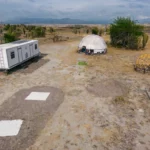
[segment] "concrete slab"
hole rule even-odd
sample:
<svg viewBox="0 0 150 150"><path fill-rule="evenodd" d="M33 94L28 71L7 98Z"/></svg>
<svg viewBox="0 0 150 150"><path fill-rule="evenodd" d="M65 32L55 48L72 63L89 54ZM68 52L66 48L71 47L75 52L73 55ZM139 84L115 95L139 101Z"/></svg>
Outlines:
<svg viewBox="0 0 150 150"><path fill-rule="evenodd" d="M16 136L19 132L20 129L23 122L22 120L2 120L4 121L0 121L0 137L12 136Z"/></svg>
<svg viewBox="0 0 150 150"><path fill-rule="evenodd" d="M29 100L42 101L46 101L48 97L50 94L50 92L31 92L26 98L25 100Z"/></svg>

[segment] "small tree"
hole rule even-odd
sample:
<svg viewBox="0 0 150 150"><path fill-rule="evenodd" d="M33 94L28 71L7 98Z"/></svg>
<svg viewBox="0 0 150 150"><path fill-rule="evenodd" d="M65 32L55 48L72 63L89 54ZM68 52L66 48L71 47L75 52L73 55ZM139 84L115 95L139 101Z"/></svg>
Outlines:
<svg viewBox="0 0 150 150"><path fill-rule="evenodd" d="M54 42L60 41L59 40L59 36L56 34L54 34L52 39L53 41Z"/></svg>
<svg viewBox="0 0 150 150"><path fill-rule="evenodd" d="M3 41L3 36L0 35L0 42L2 45Z"/></svg>
<svg viewBox="0 0 150 150"><path fill-rule="evenodd" d="M5 33L4 36L5 43L7 43L12 42L17 40L15 35L11 33Z"/></svg>
<svg viewBox="0 0 150 150"><path fill-rule="evenodd" d="M0 29L0 34L4 33L3 32L3 29L1 27Z"/></svg>
<svg viewBox="0 0 150 150"><path fill-rule="evenodd" d="M99 34L99 30L98 27L94 27L93 29L92 27L92 34L98 35Z"/></svg>
<svg viewBox="0 0 150 150"><path fill-rule="evenodd" d="M89 29L88 30L87 28L86 33L89 34Z"/></svg>
<svg viewBox="0 0 150 150"><path fill-rule="evenodd" d="M144 27L138 24L134 21L129 18L124 18L120 17L116 19L115 19L113 23L110 27L110 33L111 43L113 46L122 47L133 49L141 49L145 47L147 41L146 39L144 40L144 37L147 37L142 35L144 35ZM145 44L140 44L142 43L141 40L145 42L143 43Z"/></svg>
<svg viewBox="0 0 150 150"><path fill-rule="evenodd" d="M102 35L104 32L105 31L101 28L99 31L99 35L102 36Z"/></svg>
<svg viewBox="0 0 150 150"><path fill-rule="evenodd" d="M148 41L149 37L145 32L143 35L143 49L145 47Z"/></svg>
<svg viewBox="0 0 150 150"><path fill-rule="evenodd" d="M26 32L25 28L23 28L23 29L23 33L25 36Z"/></svg>
<svg viewBox="0 0 150 150"><path fill-rule="evenodd" d="M50 27L49 30L50 34L51 33L55 32L54 28L52 27Z"/></svg>
<svg viewBox="0 0 150 150"><path fill-rule="evenodd" d="M18 30L11 33L17 37L15 38L19 38L21 35L21 31Z"/></svg>
<svg viewBox="0 0 150 150"><path fill-rule="evenodd" d="M45 37L45 28L41 27L35 27L37 28L33 29L31 33L32 37L32 38L37 37Z"/></svg>
<svg viewBox="0 0 150 150"><path fill-rule="evenodd" d="M27 25L27 30L30 31L35 30L36 26L30 25L28 27Z"/></svg>
<svg viewBox="0 0 150 150"><path fill-rule="evenodd" d="M75 34L77 34L78 30L77 32L77 29L74 29L73 32Z"/></svg>
<svg viewBox="0 0 150 150"><path fill-rule="evenodd" d="M6 24L8 25L5 25L4 30L7 30L5 31L9 30L10 26L10 24Z"/></svg>

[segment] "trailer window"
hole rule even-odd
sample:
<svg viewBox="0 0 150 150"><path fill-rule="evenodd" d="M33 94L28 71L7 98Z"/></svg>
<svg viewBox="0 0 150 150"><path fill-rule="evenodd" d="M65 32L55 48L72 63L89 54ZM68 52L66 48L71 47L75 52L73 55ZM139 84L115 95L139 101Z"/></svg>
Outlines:
<svg viewBox="0 0 150 150"><path fill-rule="evenodd" d="M37 44L35 44L35 49L37 49Z"/></svg>
<svg viewBox="0 0 150 150"><path fill-rule="evenodd" d="M13 52L11 52L11 59L14 59L15 57L15 53Z"/></svg>

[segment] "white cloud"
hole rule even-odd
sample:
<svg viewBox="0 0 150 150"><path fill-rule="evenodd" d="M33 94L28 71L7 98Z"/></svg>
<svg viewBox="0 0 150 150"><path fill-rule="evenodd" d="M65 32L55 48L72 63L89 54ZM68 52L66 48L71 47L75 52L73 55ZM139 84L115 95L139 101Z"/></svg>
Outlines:
<svg viewBox="0 0 150 150"><path fill-rule="evenodd" d="M41 0L0 0L0 13L1 19L5 20L17 17L35 17L56 18L63 18L67 17L87 20L92 19L94 20L99 19L107 19L114 18L118 16L129 16L136 19L141 19L145 16L146 18L149 11L150 5L149 0L142 0L144 1L138 0L109 0L105 1L101 0L93 0L95 1L87 0L44 0L44 2ZM128 15L131 14L133 15Z"/></svg>
<svg viewBox="0 0 150 150"><path fill-rule="evenodd" d="M150 16L145 16L141 15L136 18L140 19L150 19Z"/></svg>

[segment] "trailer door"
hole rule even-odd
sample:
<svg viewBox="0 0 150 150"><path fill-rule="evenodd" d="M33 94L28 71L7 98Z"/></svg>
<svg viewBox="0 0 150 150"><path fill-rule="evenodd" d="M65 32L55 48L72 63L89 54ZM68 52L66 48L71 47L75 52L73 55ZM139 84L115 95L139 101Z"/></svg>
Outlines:
<svg viewBox="0 0 150 150"><path fill-rule="evenodd" d="M30 55L31 57L34 56L33 45L33 44L29 46L30 48Z"/></svg>
<svg viewBox="0 0 150 150"><path fill-rule="evenodd" d="M11 48L7 49L7 57L9 69L14 66L18 64L19 62L18 54L17 47L13 47L15 48Z"/></svg>
<svg viewBox="0 0 150 150"><path fill-rule="evenodd" d="M17 49L18 53L18 58L19 62L22 62L23 60L22 52L22 48L19 48Z"/></svg>

